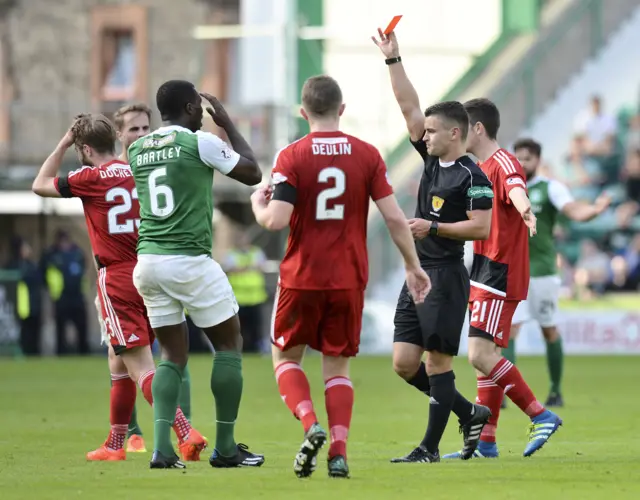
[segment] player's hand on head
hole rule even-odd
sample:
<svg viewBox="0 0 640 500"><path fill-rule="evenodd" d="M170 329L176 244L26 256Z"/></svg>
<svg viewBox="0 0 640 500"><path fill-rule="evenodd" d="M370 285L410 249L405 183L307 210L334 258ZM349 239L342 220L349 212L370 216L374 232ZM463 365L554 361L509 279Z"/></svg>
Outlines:
<svg viewBox="0 0 640 500"><path fill-rule="evenodd" d="M217 125L223 128L231 122L230 118L226 110L216 97L208 93L202 92L200 94L204 99L210 103L210 106L207 106L206 109L208 113L216 124Z"/></svg>
<svg viewBox="0 0 640 500"><path fill-rule="evenodd" d="M76 122L74 121L70 128L67 131L63 137L60 142L64 147L68 148L74 145L75 141L75 134L73 129Z"/></svg>
<svg viewBox="0 0 640 500"><path fill-rule="evenodd" d="M383 33L382 29L378 28L378 38L375 36L370 37L374 43L381 51L385 56L387 58L399 57L399 48L396 36L394 32L392 32L387 35Z"/></svg>
<svg viewBox="0 0 640 500"><path fill-rule="evenodd" d="M419 218L413 218L408 220L409 227L415 240L420 240L428 236L431 226L431 221Z"/></svg>
<svg viewBox="0 0 640 500"><path fill-rule="evenodd" d="M417 304L424 302L431 289L431 282L429 277L424 270L420 268L408 269L406 273L406 281L408 290L414 301Z"/></svg>

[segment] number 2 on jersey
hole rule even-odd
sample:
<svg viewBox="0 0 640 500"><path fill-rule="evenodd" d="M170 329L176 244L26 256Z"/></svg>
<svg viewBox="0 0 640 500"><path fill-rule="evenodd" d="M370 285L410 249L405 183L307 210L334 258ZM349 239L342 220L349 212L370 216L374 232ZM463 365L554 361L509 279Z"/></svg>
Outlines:
<svg viewBox="0 0 640 500"><path fill-rule="evenodd" d="M318 175L318 183L326 183L333 179L335 183L334 187L328 188L320 192L317 199L316 210L316 220L342 220L344 217L344 204L336 204L331 208L327 208L327 202L336 198L344 194L346 187L346 177L343 171L336 167L328 167L321 170Z"/></svg>

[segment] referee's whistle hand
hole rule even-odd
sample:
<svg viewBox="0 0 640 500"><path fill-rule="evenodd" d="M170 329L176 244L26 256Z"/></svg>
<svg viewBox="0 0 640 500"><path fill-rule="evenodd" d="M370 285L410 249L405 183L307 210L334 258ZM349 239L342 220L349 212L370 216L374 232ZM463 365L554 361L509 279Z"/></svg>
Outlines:
<svg viewBox="0 0 640 500"><path fill-rule="evenodd" d="M411 230L414 239L419 240L424 238L428 236L429 231L431 227L431 221L423 219L417 218L413 218L408 220L410 230Z"/></svg>

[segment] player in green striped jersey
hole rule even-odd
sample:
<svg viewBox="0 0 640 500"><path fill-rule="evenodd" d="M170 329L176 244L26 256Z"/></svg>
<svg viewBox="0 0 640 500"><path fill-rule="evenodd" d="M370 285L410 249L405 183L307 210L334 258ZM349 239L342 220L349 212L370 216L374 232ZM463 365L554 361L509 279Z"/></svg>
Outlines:
<svg viewBox="0 0 640 500"><path fill-rule="evenodd" d="M582 201L575 200L566 186L558 181L537 174L540 163L542 145L533 140L524 138L517 141L514 146L516 156L524 168L527 178L527 187L533 211L537 219L537 235L529 239L530 249L530 282L527 300L520 303L514 315L511 335L514 341L522 323L532 319L539 324L546 342L547 363L551 382L550 393L545 405L549 407L563 405L561 386L562 370L564 357L561 337L556 327L560 282L556 265L557 254L553 233L558 215L562 214L571 220L578 222L585 222L593 219L603 212L610 204L609 196L603 194L592 204ZM504 355L514 363L514 342L511 343L508 349L503 350Z"/></svg>

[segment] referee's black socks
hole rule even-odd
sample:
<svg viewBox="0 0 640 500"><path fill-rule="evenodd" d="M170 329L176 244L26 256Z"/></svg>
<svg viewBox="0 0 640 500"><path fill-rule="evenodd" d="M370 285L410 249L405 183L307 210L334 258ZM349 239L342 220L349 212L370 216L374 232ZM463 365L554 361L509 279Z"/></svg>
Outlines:
<svg viewBox="0 0 640 500"><path fill-rule="evenodd" d="M430 387L429 376L427 375L425 363L421 362L418 370L414 376L409 380L407 382L428 396L430 395Z"/></svg>
<svg viewBox="0 0 640 500"><path fill-rule="evenodd" d="M429 376L430 395L429 421L425 436L420 445L431 453L437 453L439 450L439 445L450 416L456 396L455 377L453 370L442 374Z"/></svg>
<svg viewBox="0 0 640 500"><path fill-rule="evenodd" d="M452 410L454 414L458 417L460 424L465 425L473 417L474 411L474 405L457 391Z"/></svg>

